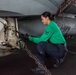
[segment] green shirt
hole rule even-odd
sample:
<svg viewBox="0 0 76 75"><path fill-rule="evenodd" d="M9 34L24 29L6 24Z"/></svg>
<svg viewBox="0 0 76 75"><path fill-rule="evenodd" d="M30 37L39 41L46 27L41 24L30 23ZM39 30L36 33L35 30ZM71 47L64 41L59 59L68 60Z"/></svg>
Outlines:
<svg viewBox="0 0 76 75"><path fill-rule="evenodd" d="M54 21L51 21L47 26L44 32L40 37L35 37L31 36L30 35L29 40L35 43L44 42L46 42L48 39L51 43L56 44L65 44L66 42L64 38L60 29Z"/></svg>

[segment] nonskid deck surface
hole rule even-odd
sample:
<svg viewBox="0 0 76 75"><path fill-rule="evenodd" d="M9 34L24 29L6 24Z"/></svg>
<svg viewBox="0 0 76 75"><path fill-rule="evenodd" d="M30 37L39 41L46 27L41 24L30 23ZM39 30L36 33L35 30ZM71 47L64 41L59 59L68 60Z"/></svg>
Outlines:
<svg viewBox="0 0 76 75"><path fill-rule="evenodd" d="M31 70L31 68L35 67L36 66L37 66L32 58L31 58L27 55L26 51L22 50L15 49L17 50L13 51L15 52L7 56L1 57L0 58L0 75L41 75L39 74L33 73ZM76 55L69 52L68 52L67 56L64 62L60 67L56 68L52 67L52 66L54 62L54 61L55 60L51 59L48 61L46 61L46 64L50 71L51 71L52 75L76 75ZM35 53L36 48L36 44L34 44L30 42L28 43L27 43L29 50L30 48L32 52ZM76 52L76 46L72 46L68 45L68 49L69 51L73 51ZM70 41L69 45L71 43Z"/></svg>

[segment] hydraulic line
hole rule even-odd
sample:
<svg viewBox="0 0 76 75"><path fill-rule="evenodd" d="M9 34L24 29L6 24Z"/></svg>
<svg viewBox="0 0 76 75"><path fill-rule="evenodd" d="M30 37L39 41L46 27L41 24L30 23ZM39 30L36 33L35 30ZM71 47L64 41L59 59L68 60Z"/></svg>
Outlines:
<svg viewBox="0 0 76 75"><path fill-rule="evenodd" d="M74 54L75 56L76 54L76 52L70 51L67 52Z"/></svg>
<svg viewBox="0 0 76 75"><path fill-rule="evenodd" d="M69 0L72 2L70 3L76 4L76 0Z"/></svg>
<svg viewBox="0 0 76 75"><path fill-rule="evenodd" d="M59 7L57 11L55 16L58 16L68 5L72 2L69 0L65 1L64 1Z"/></svg>

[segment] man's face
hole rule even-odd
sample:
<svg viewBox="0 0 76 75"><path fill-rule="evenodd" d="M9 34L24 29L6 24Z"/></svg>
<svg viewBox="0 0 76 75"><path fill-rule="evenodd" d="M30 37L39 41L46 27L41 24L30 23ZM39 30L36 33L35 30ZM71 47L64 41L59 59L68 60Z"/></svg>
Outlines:
<svg viewBox="0 0 76 75"><path fill-rule="evenodd" d="M42 16L41 17L42 22L44 25L48 25L47 24L48 19L46 17Z"/></svg>

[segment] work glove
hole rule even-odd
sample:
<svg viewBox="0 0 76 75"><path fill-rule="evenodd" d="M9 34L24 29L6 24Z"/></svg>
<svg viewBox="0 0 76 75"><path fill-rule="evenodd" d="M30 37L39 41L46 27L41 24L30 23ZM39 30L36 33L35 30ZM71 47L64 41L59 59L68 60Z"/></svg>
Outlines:
<svg viewBox="0 0 76 75"><path fill-rule="evenodd" d="M23 40L25 40L23 41L29 40L29 35L26 33L27 34L19 33L19 37Z"/></svg>
<svg viewBox="0 0 76 75"><path fill-rule="evenodd" d="M29 39L29 35L26 33L24 36L25 39Z"/></svg>

